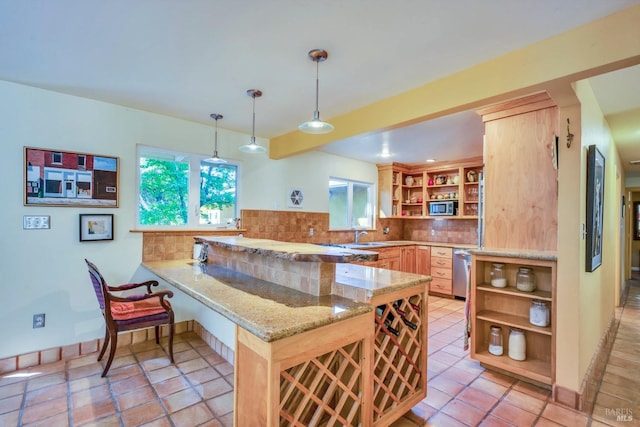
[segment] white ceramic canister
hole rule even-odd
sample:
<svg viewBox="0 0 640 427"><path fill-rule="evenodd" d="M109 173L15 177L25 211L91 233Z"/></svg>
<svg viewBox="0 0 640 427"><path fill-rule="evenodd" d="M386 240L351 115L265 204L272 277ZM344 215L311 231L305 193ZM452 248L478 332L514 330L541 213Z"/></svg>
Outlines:
<svg viewBox="0 0 640 427"><path fill-rule="evenodd" d="M526 343L524 331L516 328L510 328L509 341L509 347L508 354L510 358L518 361L522 361L526 360Z"/></svg>

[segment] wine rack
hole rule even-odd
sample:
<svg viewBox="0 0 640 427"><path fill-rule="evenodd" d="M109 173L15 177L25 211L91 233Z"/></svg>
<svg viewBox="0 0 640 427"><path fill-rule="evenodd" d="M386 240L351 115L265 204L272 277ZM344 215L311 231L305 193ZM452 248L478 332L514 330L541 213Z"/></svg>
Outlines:
<svg viewBox="0 0 640 427"><path fill-rule="evenodd" d="M402 295L396 293L374 297L371 302L376 306L373 369L373 420L375 425L388 425L389 422L408 410L426 396L426 385L427 325L425 308L426 300L426 290L423 284L417 292L415 287L410 289Z"/></svg>
<svg viewBox="0 0 640 427"><path fill-rule="evenodd" d="M362 394L360 378L362 374L359 362L363 344L359 341L299 364L281 372L280 394L281 398L280 413L280 426L309 426L314 425L331 426L335 425L346 426L358 425L361 417Z"/></svg>

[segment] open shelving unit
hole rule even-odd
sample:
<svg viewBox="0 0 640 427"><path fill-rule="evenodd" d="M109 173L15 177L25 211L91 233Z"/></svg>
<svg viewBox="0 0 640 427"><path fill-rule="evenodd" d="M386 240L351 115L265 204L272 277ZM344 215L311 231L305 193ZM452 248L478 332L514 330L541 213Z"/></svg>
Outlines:
<svg viewBox="0 0 640 427"><path fill-rule="evenodd" d="M471 305L472 337L471 358L480 361L483 365L507 372L536 383L551 386L555 380L556 266L556 260L533 255L529 257L502 255L488 255L474 254L472 258L471 275L471 283L472 301ZM520 362L508 357L509 327L514 327L524 331L526 343L526 359ZM545 301L550 310L550 324L546 327L535 326L529 322L529 311L533 300ZM532 292L523 292L516 288L516 275L520 267L530 267L535 277L537 289ZM490 354L487 348L492 325L500 326L503 332L504 352L501 356ZM503 263L508 286L504 288L490 286L490 273L493 263Z"/></svg>
<svg viewBox="0 0 640 427"><path fill-rule="evenodd" d="M379 196L380 212L388 217L417 219L436 218L429 215L429 206L431 202L454 201L457 205L457 211L455 215L445 217L449 219L477 219L478 211L479 186L477 181L471 182L467 177L467 173L473 171L478 177L483 168L482 158L475 158L453 163L430 165L408 165L396 163L378 165L379 175Z"/></svg>

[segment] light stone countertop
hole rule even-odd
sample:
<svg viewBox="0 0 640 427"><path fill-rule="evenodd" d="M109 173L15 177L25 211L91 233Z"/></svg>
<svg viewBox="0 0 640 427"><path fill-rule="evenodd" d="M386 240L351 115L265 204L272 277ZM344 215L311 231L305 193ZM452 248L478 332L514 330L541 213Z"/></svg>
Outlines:
<svg viewBox="0 0 640 427"><path fill-rule="evenodd" d="M371 245L372 242L363 242L359 245L354 243L338 244L336 245L347 245L349 248L366 250L370 251L374 251L379 248L409 246L413 245L426 246L447 247L465 249L476 249L479 247L475 244L455 243L424 241L402 240L395 240L393 241L374 241L375 245Z"/></svg>
<svg viewBox="0 0 640 427"><path fill-rule="evenodd" d="M557 261L557 252L553 251L517 250L501 249L475 248L468 251L473 255L483 255L490 256L507 257L523 259L530 259L544 261Z"/></svg>
<svg viewBox="0 0 640 427"><path fill-rule="evenodd" d="M294 290L211 264L203 264L191 259L145 262L142 266L188 295L247 330L266 342L270 342L372 311L373 307L369 304L361 303L336 295L316 296ZM336 269L336 282L343 285L364 289L372 296L428 282L431 277L350 264L337 264Z"/></svg>
<svg viewBox="0 0 640 427"><path fill-rule="evenodd" d="M359 248L348 248L317 245L319 244L285 242L266 239L258 239L234 236L228 237L212 237L196 236L195 240L236 252L245 252L297 262L317 262L336 263L377 261L377 253Z"/></svg>
<svg viewBox="0 0 640 427"><path fill-rule="evenodd" d="M427 276L411 273L352 264L340 264L336 266L336 283L343 285L366 290L368 297L372 297L418 285L428 286L428 282L432 280L431 276Z"/></svg>
<svg viewBox="0 0 640 427"><path fill-rule="evenodd" d="M356 302L336 295L315 296L278 285L211 264L203 264L191 259L182 260L144 262L142 266L188 295L242 327L266 342L270 342L372 311L371 305Z"/></svg>

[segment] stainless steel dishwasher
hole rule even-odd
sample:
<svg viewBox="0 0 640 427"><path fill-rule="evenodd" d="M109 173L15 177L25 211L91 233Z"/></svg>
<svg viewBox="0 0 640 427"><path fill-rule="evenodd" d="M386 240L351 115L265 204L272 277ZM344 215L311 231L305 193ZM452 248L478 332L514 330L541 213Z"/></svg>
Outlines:
<svg viewBox="0 0 640 427"><path fill-rule="evenodd" d="M455 249L453 252L453 295L458 299L466 299L467 288L469 285L469 279L471 257L469 252L463 249Z"/></svg>

